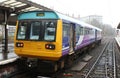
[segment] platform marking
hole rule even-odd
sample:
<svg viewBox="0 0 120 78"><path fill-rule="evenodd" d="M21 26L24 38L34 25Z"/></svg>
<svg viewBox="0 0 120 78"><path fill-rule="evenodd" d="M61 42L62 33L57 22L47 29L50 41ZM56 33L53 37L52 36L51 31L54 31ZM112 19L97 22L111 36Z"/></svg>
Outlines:
<svg viewBox="0 0 120 78"><path fill-rule="evenodd" d="M9 59L1 61L0 60L0 65L4 65L15 61L19 58L17 57Z"/></svg>

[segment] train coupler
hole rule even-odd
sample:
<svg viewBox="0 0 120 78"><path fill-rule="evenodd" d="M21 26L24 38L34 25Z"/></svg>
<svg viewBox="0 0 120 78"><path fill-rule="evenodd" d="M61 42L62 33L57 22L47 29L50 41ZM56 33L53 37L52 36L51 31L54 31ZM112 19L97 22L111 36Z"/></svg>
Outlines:
<svg viewBox="0 0 120 78"><path fill-rule="evenodd" d="M38 60L34 58L28 58L27 61L27 66L31 68L36 67L37 67L38 63Z"/></svg>

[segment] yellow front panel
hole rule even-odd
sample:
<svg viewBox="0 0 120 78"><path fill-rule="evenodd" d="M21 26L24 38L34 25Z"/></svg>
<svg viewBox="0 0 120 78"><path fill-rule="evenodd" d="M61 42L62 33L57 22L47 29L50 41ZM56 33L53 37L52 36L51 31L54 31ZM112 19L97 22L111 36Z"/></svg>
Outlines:
<svg viewBox="0 0 120 78"><path fill-rule="evenodd" d="M15 43L18 42L22 42L24 45L24 47L16 47L15 45L15 53L19 55L19 56L30 57L34 57L42 59L51 60L58 60L62 55L62 22L63 21L59 20L57 22L56 40L55 42L51 42L39 41L32 41L20 40L16 40L16 35L15 38ZM54 50L46 49L45 46L47 44L54 44L55 45L55 49Z"/></svg>

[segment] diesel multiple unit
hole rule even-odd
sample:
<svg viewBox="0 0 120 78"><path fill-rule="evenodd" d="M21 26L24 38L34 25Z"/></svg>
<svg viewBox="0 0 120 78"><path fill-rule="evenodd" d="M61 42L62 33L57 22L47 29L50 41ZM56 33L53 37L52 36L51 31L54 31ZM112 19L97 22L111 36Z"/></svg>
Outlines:
<svg viewBox="0 0 120 78"><path fill-rule="evenodd" d="M63 68L65 65L66 64L71 64L72 61L81 54L84 50L84 49L88 49L96 44L100 43L101 41L101 32L102 30L98 28L80 21L71 17L70 17L54 11L31 11L29 12L22 13L18 16L18 20L16 26L17 26L16 30L15 39L15 53L22 58L23 58L27 61L25 62L30 62L30 60L36 59L38 60L45 61L54 62L55 66L55 69L59 68ZM29 63L31 64L33 63Z"/></svg>

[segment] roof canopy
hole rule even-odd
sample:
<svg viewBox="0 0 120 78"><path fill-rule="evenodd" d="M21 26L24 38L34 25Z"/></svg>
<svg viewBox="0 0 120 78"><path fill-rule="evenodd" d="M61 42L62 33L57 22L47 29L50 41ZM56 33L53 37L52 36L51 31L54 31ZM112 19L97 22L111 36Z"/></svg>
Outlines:
<svg viewBox="0 0 120 78"><path fill-rule="evenodd" d="M5 14L6 12L9 17L8 22L8 24L13 25L15 25L15 23L17 19L17 15L22 12L32 11L37 10L51 11L52 9L45 7L36 3L30 2L32 1L24 0L0 0L0 16L1 20L0 18L0 24L4 23L5 19Z"/></svg>
<svg viewBox="0 0 120 78"><path fill-rule="evenodd" d="M120 29L120 23L119 23L117 28Z"/></svg>

